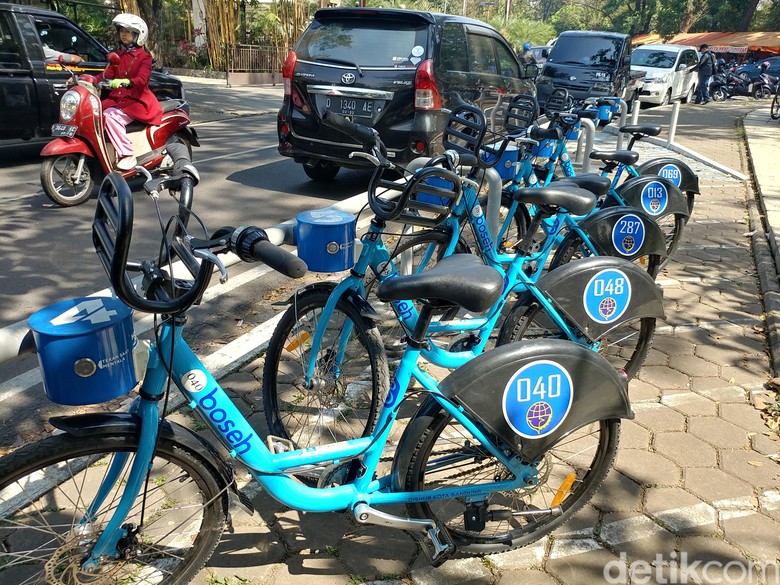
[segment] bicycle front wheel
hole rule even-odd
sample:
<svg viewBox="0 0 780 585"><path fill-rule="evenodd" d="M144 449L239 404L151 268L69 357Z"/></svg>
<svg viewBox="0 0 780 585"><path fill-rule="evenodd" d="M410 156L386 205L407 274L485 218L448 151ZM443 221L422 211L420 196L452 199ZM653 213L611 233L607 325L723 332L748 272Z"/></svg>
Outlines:
<svg viewBox="0 0 780 585"><path fill-rule="evenodd" d="M771 119L776 120L780 119L780 105L779 96L777 92L773 97L770 109L770 113Z"/></svg>
<svg viewBox="0 0 780 585"><path fill-rule="evenodd" d="M321 344L315 348L313 343L316 330L329 297L329 290L317 290L298 296L282 317L269 343L263 371L263 397L267 424L271 435L291 440L300 448L333 443L366 436L371 432L378 412L378 406L389 388L389 371L379 332L374 324L362 317L357 307L344 298L339 299L333 313L326 324ZM316 364L310 377L306 375L312 351L316 356Z"/></svg>
<svg viewBox="0 0 780 585"><path fill-rule="evenodd" d="M625 372L629 379L635 376L644 362L651 348L657 319L650 317L645 317L630 321L612 330L608 334L597 340L599 344L599 353L617 369ZM518 302L504 321L496 345L500 345L523 339L556 338L565 339L567 338L536 299L530 299L527 303Z"/></svg>
<svg viewBox="0 0 780 585"><path fill-rule="evenodd" d="M467 530L463 517L469 502L462 497L406 505L410 517L436 519L447 527L460 552L475 554L488 554L506 551L534 542L564 523L593 496L611 467L617 451L620 421L613 419L597 422L572 432L545 453L537 465L537 484L512 491L494 492L487 503L488 520L482 531ZM470 486L508 479L512 477L506 468L482 448L475 438L440 407L422 406L418 416L410 423L415 447L404 472L406 490L412 491ZM513 515L523 511L548 509L558 505L562 507L563 514Z"/></svg>
<svg viewBox="0 0 780 585"><path fill-rule="evenodd" d="M122 494L137 447L137 438L131 435L90 437L58 435L18 449L0 461L0 583L62 585L144 584L169 585L188 583L204 565L218 544L226 519L227 499L212 471L197 455L177 444L161 439L154 459L145 496L143 490L134 503L126 520L141 528L119 542L120 554L117 558L102 558L95 572L83 572L82 564L111 518ZM109 471L116 467L119 473L96 512L87 512Z"/></svg>

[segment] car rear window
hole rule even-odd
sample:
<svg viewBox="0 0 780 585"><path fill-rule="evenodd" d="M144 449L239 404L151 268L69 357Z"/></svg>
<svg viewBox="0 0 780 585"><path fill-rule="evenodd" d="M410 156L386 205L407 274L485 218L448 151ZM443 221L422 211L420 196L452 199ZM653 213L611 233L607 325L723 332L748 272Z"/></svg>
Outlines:
<svg viewBox="0 0 780 585"><path fill-rule="evenodd" d="M561 35L556 42L548 57L548 61L559 64L567 64L613 68L617 65L617 61L623 42L622 38L618 38L573 35L571 36Z"/></svg>
<svg viewBox="0 0 780 585"><path fill-rule="evenodd" d="M635 49L630 60L633 65L643 66L668 69L674 67L677 52L663 50L641 49Z"/></svg>
<svg viewBox="0 0 780 585"><path fill-rule="evenodd" d="M424 22L402 22L394 20L379 19L366 22L355 19L334 20L329 19L323 22L315 22L305 31L295 49L298 59L344 64L355 63L365 67L382 67L415 68L427 58L428 34L429 26Z"/></svg>

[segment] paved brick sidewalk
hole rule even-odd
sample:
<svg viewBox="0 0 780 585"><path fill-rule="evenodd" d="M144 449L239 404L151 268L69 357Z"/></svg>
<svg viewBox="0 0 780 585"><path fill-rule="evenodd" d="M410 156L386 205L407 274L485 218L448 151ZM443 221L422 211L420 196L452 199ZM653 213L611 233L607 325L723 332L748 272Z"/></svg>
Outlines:
<svg viewBox="0 0 780 585"><path fill-rule="evenodd" d="M430 584L557 583L568 585L627 581L632 569L635 583L709 582L780 583L774 572L780 548L780 468L774 458L780 450L776 435L765 426L759 408L772 397L763 387L771 375L758 279L750 246L747 201L752 195L749 185L694 161L688 161L700 175L702 192L676 258L658 278L664 292L667 319L659 324L650 356L629 391L637 419L624 422L616 466L592 501L565 526L536 545L484 558L456 558L437 569L430 568L409 537L392 529L352 526L343 514L315 515L286 510L261 493L254 497L259 514L254 519L240 518L234 535L226 535L209 566L199 576L197 583L355 584L365 582ZM710 127L678 128L678 141L723 164L747 174L733 122L736 112L712 109ZM260 360L224 380L260 425L263 417L259 400ZM641 161L658 150L645 146ZM766 575L752 563L768 563Z"/></svg>

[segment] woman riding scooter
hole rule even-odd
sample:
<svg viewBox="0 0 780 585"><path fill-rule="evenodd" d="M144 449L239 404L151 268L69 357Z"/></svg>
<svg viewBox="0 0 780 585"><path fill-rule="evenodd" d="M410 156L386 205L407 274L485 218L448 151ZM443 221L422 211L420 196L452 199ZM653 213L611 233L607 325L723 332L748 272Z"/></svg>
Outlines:
<svg viewBox="0 0 780 585"><path fill-rule="evenodd" d="M123 13L116 16L112 21L118 32L120 46L116 52L120 58L118 64L109 64L105 71L97 76L97 83L103 79L110 80L109 85L112 91L103 102L105 130L116 150L118 162L116 166L120 170L131 170L137 163L132 148L132 142L127 138L126 126L134 120L150 125L160 125L162 112L159 102L148 87L152 66L152 57L143 47L148 37L148 28L144 20L134 14Z"/></svg>

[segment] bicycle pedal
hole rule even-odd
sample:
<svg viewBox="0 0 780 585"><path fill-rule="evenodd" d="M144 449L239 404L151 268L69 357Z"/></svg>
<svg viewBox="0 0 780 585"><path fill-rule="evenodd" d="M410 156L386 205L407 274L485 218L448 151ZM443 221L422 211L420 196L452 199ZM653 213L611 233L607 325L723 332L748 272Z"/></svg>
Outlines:
<svg viewBox="0 0 780 585"><path fill-rule="evenodd" d="M437 522L435 526L427 529L424 533L411 531L406 531L409 536L418 543L431 566L436 567L440 566L455 554L456 547L448 531L445 526Z"/></svg>
<svg viewBox="0 0 780 585"><path fill-rule="evenodd" d="M278 454L292 451L296 449L295 444L291 440L271 435L266 436L266 444L269 450L273 454Z"/></svg>

